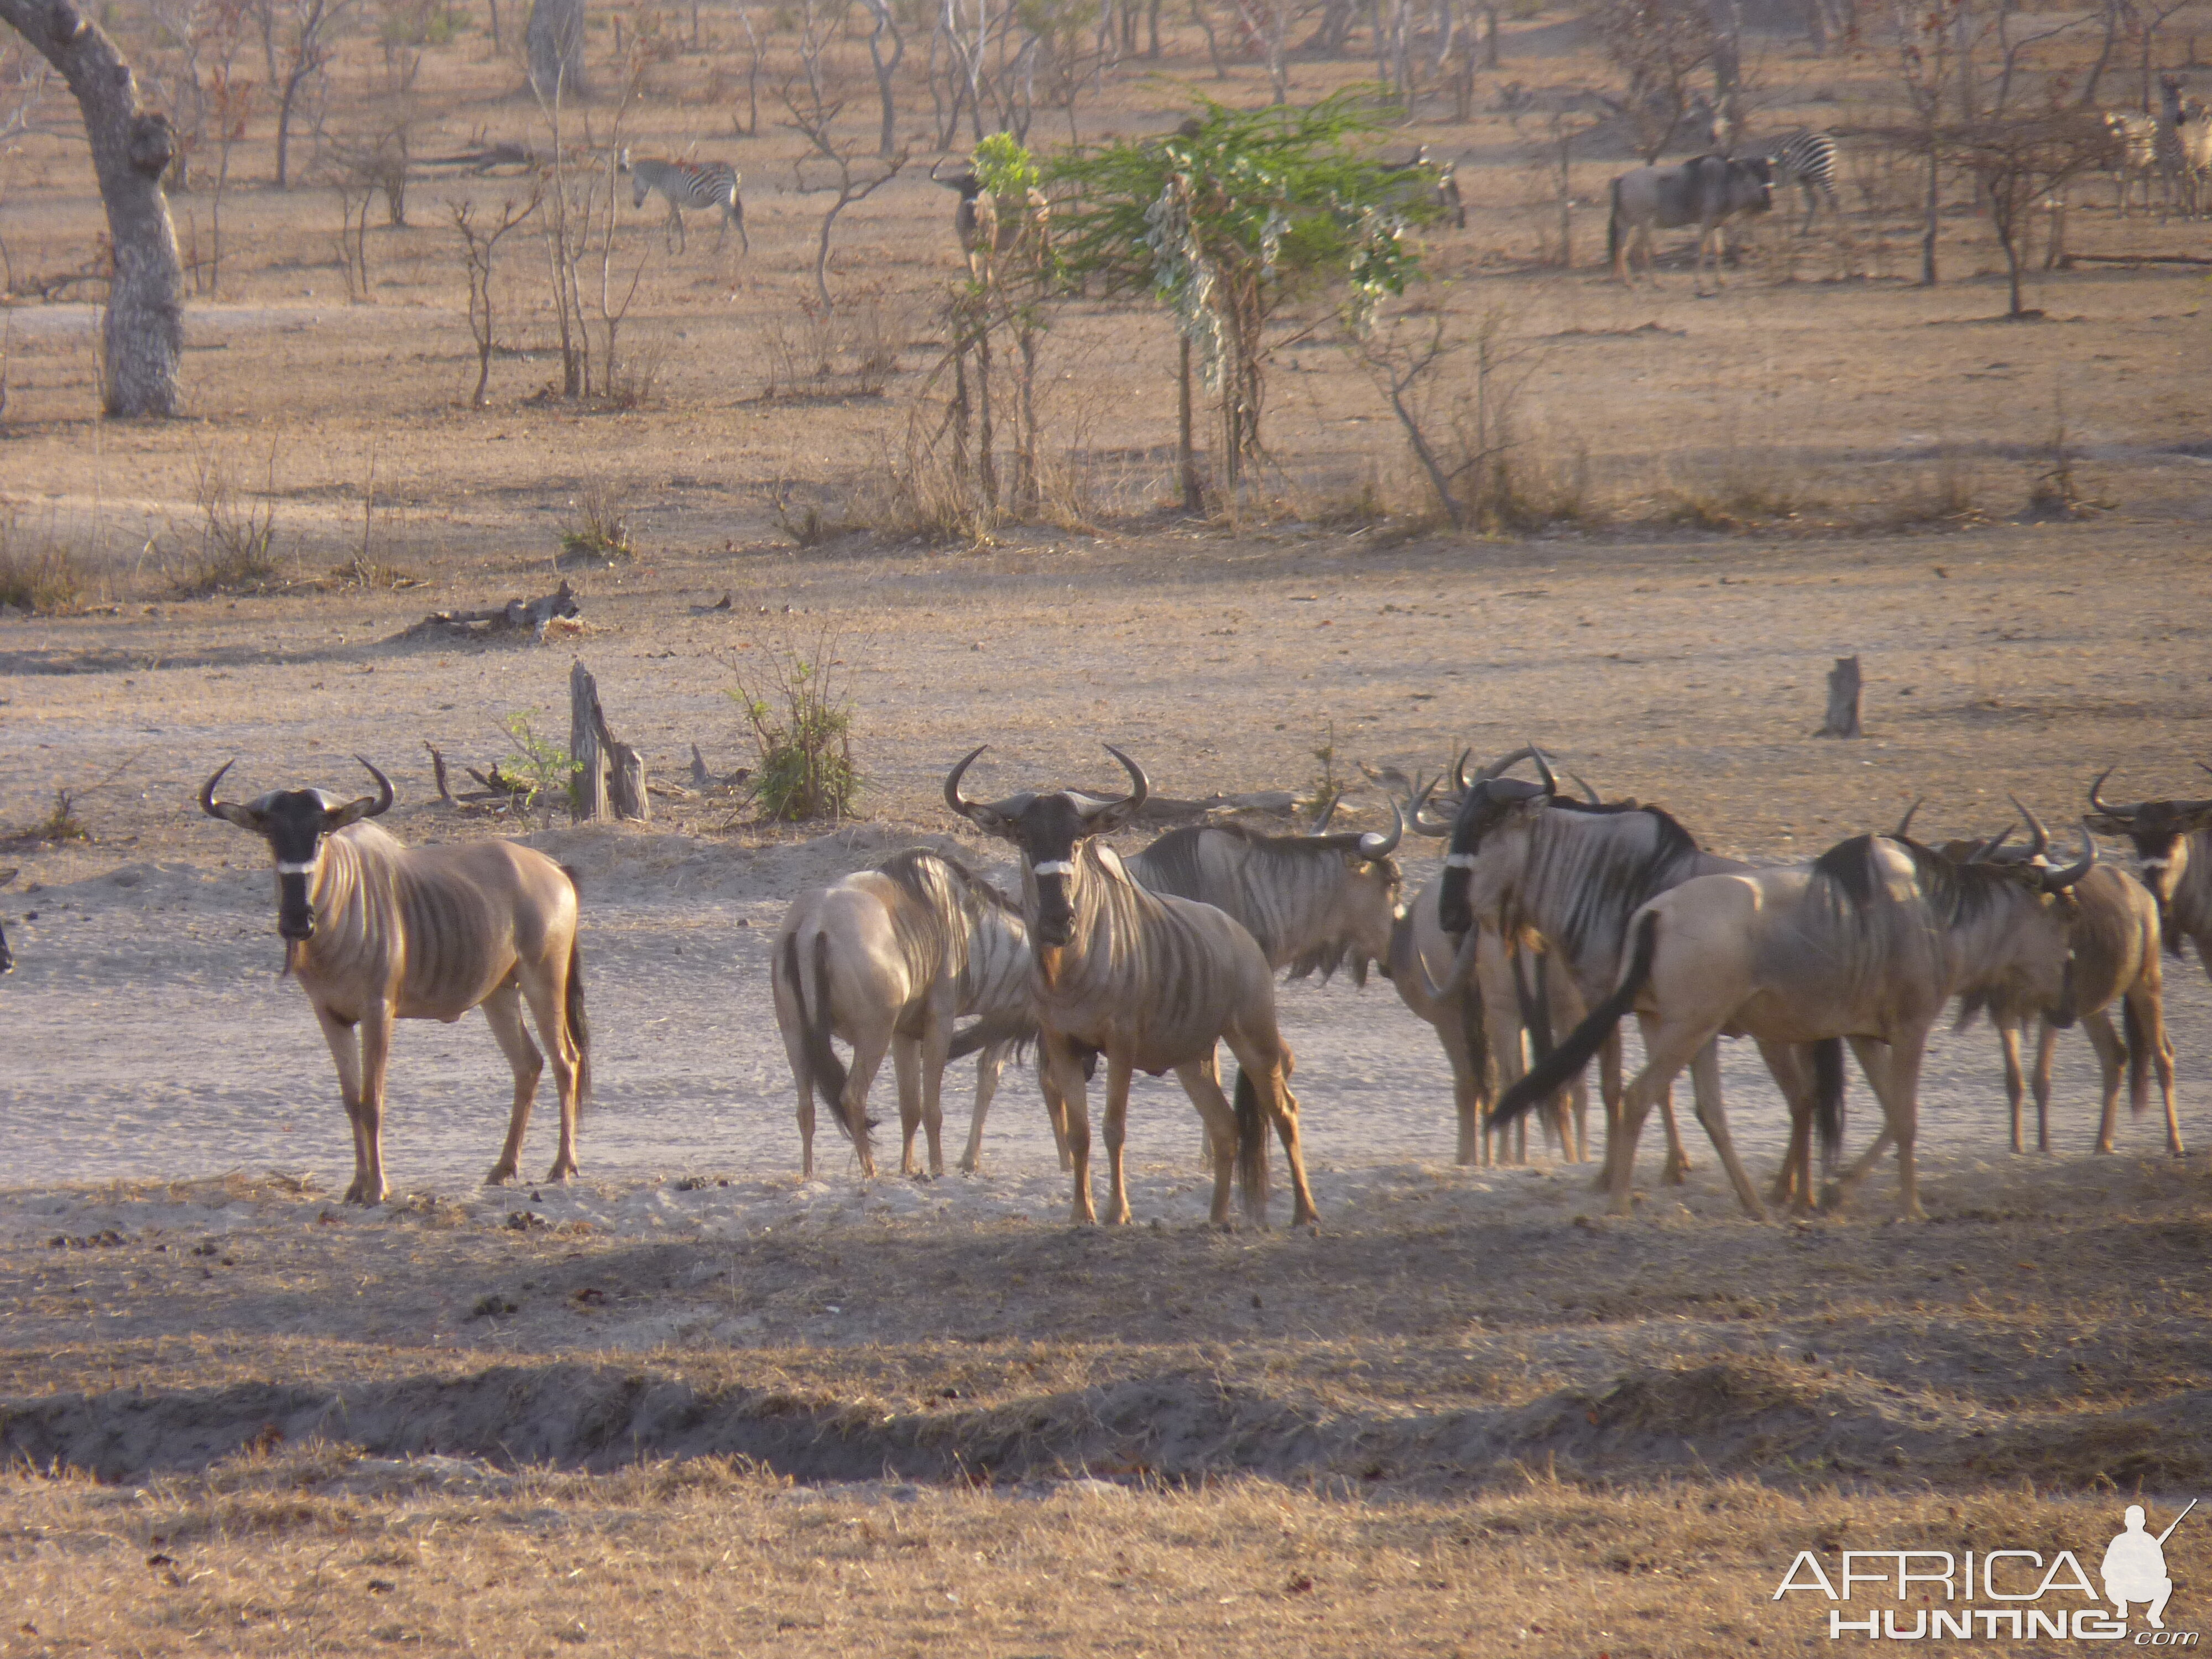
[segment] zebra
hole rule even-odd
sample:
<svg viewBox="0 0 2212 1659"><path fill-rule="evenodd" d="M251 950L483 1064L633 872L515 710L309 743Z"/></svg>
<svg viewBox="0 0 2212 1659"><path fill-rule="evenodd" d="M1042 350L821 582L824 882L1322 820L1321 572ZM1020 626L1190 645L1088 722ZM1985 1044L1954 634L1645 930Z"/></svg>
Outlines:
<svg viewBox="0 0 2212 1659"><path fill-rule="evenodd" d="M2183 217L2197 217L2202 207L2203 185L2206 173L2212 169L2212 110L2196 97L2183 97L2183 81L2177 76L2161 75L2162 108L2156 126L2155 147L2157 167L2166 185L2166 214L2171 214L2178 199Z"/></svg>
<svg viewBox="0 0 2212 1659"><path fill-rule="evenodd" d="M2151 117L2132 112L2108 111L2101 115L2111 144L2112 169L2116 186L2118 216L2126 217L2136 179L2142 178L2146 210L2149 206L2152 179L2158 168L2158 122Z"/></svg>
<svg viewBox="0 0 2212 1659"><path fill-rule="evenodd" d="M739 190L743 176L726 161L697 162L634 160L627 146L617 154L617 172L632 179L634 206L642 210L651 194L657 192L669 204L669 224L675 233L678 253L685 246L682 212L684 208L720 209L722 216L715 247L720 250L731 224L738 228L744 252L750 251Z"/></svg>
<svg viewBox="0 0 2212 1659"><path fill-rule="evenodd" d="M1808 130L1790 137L1768 153L1778 189L1796 183L1806 204L1808 213L1801 234L1809 234L1820 203L1824 201L1832 216L1840 213L1835 184L1838 148L1834 139L1825 131Z"/></svg>

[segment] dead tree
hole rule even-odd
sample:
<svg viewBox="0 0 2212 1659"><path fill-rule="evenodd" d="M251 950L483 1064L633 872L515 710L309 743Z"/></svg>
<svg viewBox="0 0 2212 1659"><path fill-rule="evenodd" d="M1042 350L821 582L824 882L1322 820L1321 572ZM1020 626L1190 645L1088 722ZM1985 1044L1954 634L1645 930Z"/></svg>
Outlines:
<svg viewBox="0 0 2212 1659"><path fill-rule="evenodd" d="M579 766L574 788L574 817L580 822L614 817L648 822L649 808L642 757L636 749L614 738L608 726L593 678L579 658L573 665L570 681L571 708L570 757Z"/></svg>
<svg viewBox="0 0 2212 1659"><path fill-rule="evenodd" d="M1814 735L1842 738L1857 738L1863 735L1860 726L1859 705L1862 686L1860 659L1856 655L1837 659L1827 678L1827 704L1825 722Z"/></svg>
<svg viewBox="0 0 2212 1659"><path fill-rule="evenodd" d="M801 194L830 194L836 197L821 222L814 272L817 292L825 313L834 314L836 308L825 280L835 222L846 208L868 197L896 178L908 161L909 152L903 149L878 160L872 167L855 167L862 146L834 139L832 131L843 101L827 99L811 82L803 93L796 78L786 82L779 94L790 118L782 124L805 139L808 149L793 162L795 188Z"/></svg>
<svg viewBox="0 0 2212 1659"><path fill-rule="evenodd" d="M580 100L589 94L585 65L586 15L584 0L533 0L526 25L525 37L532 86L540 101Z"/></svg>

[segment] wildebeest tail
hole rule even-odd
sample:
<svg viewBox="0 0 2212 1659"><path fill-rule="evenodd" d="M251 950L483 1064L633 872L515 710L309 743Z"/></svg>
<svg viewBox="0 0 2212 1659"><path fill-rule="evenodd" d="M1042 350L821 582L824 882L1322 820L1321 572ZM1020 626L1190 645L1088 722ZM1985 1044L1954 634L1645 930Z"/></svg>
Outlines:
<svg viewBox="0 0 2212 1659"><path fill-rule="evenodd" d="M854 1138L854 1127L845 1115L843 1097L848 1076L830 1041L829 939L819 933L815 938L813 996L810 998L799 957L798 938L795 933L786 938L781 968L799 1014L801 1043L815 1089L825 1096L831 1108L831 1115L848 1138Z"/></svg>
<svg viewBox="0 0 2212 1659"><path fill-rule="evenodd" d="M995 1042L1013 1042L1017 1058L1037 1039L1038 1030L1034 1019L1018 1012L981 1017L965 1027L956 1030L948 1049L948 1062L963 1059Z"/></svg>
<svg viewBox="0 0 2212 1659"><path fill-rule="evenodd" d="M2133 996L2122 998L2123 1036L2127 1054L2127 1074L2131 1112L2140 1114L2148 1105L2149 1047L2147 1031Z"/></svg>
<svg viewBox="0 0 2212 1659"><path fill-rule="evenodd" d="M1535 1066L1502 1096L1492 1114L1492 1127L1503 1127L1563 1088L1583 1069L1632 1005L1650 977L1656 951L1657 914L1647 912L1638 920L1631 963L1614 990L1547 1057Z"/></svg>
<svg viewBox="0 0 2212 1659"><path fill-rule="evenodd" d="M1268 1194L1269 1167L1267 1138L1268 1124L1260 1107L1256 1088L1243 1066L1240 1063L1234 1095L1237 1135L1237 1179L1243 1208L1249 1218L1255 1222L1264 1220Z"/></svg>
<svg viewBox="0 0 2212 1659"><path fill-rule="evenodd" d="M1844 1123L1845 1073L1842 1038L1830 1037L1810 1045L1814 1081L1814 1127L1819 1139L1824 1175L1832 1175L1841 1150Z"/></svg>

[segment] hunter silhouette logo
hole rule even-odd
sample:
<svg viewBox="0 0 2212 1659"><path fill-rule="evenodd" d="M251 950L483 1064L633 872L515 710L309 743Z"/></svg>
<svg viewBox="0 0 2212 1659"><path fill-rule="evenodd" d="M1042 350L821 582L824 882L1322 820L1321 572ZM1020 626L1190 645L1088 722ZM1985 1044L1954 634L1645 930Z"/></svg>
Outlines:
<svg viewBox="0 0 2212 1659"><path fill-rule="evenodd" d="M2130 1603L2140 1601L2148 1604L2145 1618L2153 1630L2164 1630L2163 1613L2174 1586L2166 1570L2162 1545L2197 1503L2193 1498L2166 1530L2153 1537L2145 1531L2146 1512L2141 1505L2130 1505L2124 1513L2124 1531L2114 1537L2105 1553L2100 1571L2107 1599L2112 1601L2120 1620L2126 1620Z"/></svg>
<svg viewBox="0 0 2212 1659"><path fill-rule="evenodd" d="M1799 1551L1771 1599L1809 1592L1828 1601L1828 1637L1911 1641L1933 1638L1998 1643L2045 1639L2124 1643L2143 1648L2196 1648L2200 1632L2167 1630L2164 1617L2176 1587L2166 1565L2163 1547L2199 1501L2192 1498L2163 1529L2153 1534L2145 1507L2130 1504L2099 1564L2102 1595L2075 1552L2006 1548L1958 1553L1938 1549L1844 1550L1833 1576L1813 1551ZM2130 1608L2140 1607L2145 1628L2130 1629Z"/></svg>

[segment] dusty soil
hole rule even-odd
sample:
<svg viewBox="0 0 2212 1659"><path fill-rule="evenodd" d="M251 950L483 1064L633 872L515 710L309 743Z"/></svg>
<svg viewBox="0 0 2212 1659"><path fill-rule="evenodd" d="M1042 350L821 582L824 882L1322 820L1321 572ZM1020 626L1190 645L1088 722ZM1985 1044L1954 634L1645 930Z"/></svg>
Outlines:
<svg viewBox="0 0 2212 1659"><path fill-rule="evenodd" d="M624 246L647 261L629 337L665 355L659 392L628 411L526 401L549 374L526 247L503 278L517 349L495 364L494 407L459 406L471 375L460 285L435 198L372 234L376 304L349 307L331 258L330 198L248 185L228 201L221 292L193 303L191 416L160 427L88 420L89 313L68 302L7 309L1 486L15 547L65 546L86 581L74 614L0 614L0 918L19 960L0 988L0 1593L7 1651L1205 1651L1284 1637L1310 1652L1711 1653L1826 1641L1810 1608L1771 1592L1797 1549L2026 1545L2093 1552L2117 1528L2115 1488L2161 1514L2212 1464L2203 1267L2212 998L2194 962L2168 975L2189 1158L2165 1158L2154 1122L2124 1125L2122 1154L2088 1152L2094 1071L2084 1043L2063 1047L2049 1159L2007 1152L1993 1044L1980 1030L1939 1040L1924 1094L1925 1227L1887 1224L1879 1177L1851 1212L1799 1226L1753 1227L1703 1155L1627 1222L1596 1218L1585 1170L1450 1165L1448 1073L1387 983L1288 987L1282 1000L1324 1224L1318 1237L1207 1231L1189 1107L1170 1085L1142 1084L1132 1115L1137 1226L1074 1231L1032 1088L1010 1079L974 1179L799 1179L766 941L793 894L901 847L933 839L994 860L937 795L950 762L979 742L978 787L1105 783L1109 739L1168 794L1306 786L1328 763L1427 768L1529 739L1553 747L1607 793L1668 803L1714 848L1788 859L1929 799L1928 830L1988 830L2008 789L2056 821L2107 764L2127 795L2188 793L2205 720L2203 326L2198 278L2087 267L2038 277L2039 323L1997 324L1985 227L1947 226L1948 270L1934 290L1899 284L1905 220L1870 181L1838 234L1762 228L1717 299L1538 264L1540 134L1492 114L1409 132L1465 155L1472 228L1434 253L1455 327L1494 314L1512 347L1528 460L1583 508L1521 540L1423 533L1387 407L1340 355L1300 347L1277 366L1269 435L1279 467L1236 523L1182 521L1161 507L1171 340L1157 315L1077 303L1054 332L1067 525L955 548L858 530L802 549L778 531L774 502L873 516L954 258L945 198L917 175L853 211L836 280L907 343L883 398L759 397L780 339L796 328L817 205L787 187L794 139L767 130L744 149L749 260L699 234L679 258L633 221ZM348 1141L328 1060L295 988L279 979L264 854L191 799L235 756L240 792L295 785L351 790L358 752L401 790L387 823L413 842L521 831L581 871L601 1099L583 1129L586 1180L486 1193L505 1072L476 1020L402 1030L387 1155L401 1200L375 1212L336 1203ZM649 826L555 829L437 805L423 742L479 768L513 747L500 723L522 710L557 738L573 656L595 673L617 732L643 750L662 793ZM864 822L825 833L747 822L729 792L689 783L691 745L717 776L753 759L728 694L787 653L827 648L854 714ZM479 645L410 635L430 611L544 592L580 490L623 503L639 554L581 589L585 626L550 646ZM94 213L74 141L33 136L10 157L0 220L13 269L74 268ZM204 468L275 506L282 580L268 591L179 596L205 524ZM454 143L526 134L502 70L465 52L439 82ZM640 149L716 151L710 53L631 118ZM1867 113L1882 70L1871 57L1801 65L1771 114ZM2073 219L2077 249L2191 252L2202 228L2117 220L2100 195ZM1756 1169L1780 1149L1772 1091L1747 1055L1729 1060L1736 1138ZM1508 62L1541 86L1589 72L1559 18L1508 33ZM1814 739L1830 659L1865 665L1868 738ZM1133 80L1088 129L1150 130L1174 112ZM2091 513L2023 514L2031 486L2063 462ZM2169 1547L2182 1589L2169 1622L2201 1621L2201 1535ZM31 834L68 792L88 839ZM376 585L324 574L365 550ZM1381 797L1355 789L1347 810L1372 824Z"/></svg>

